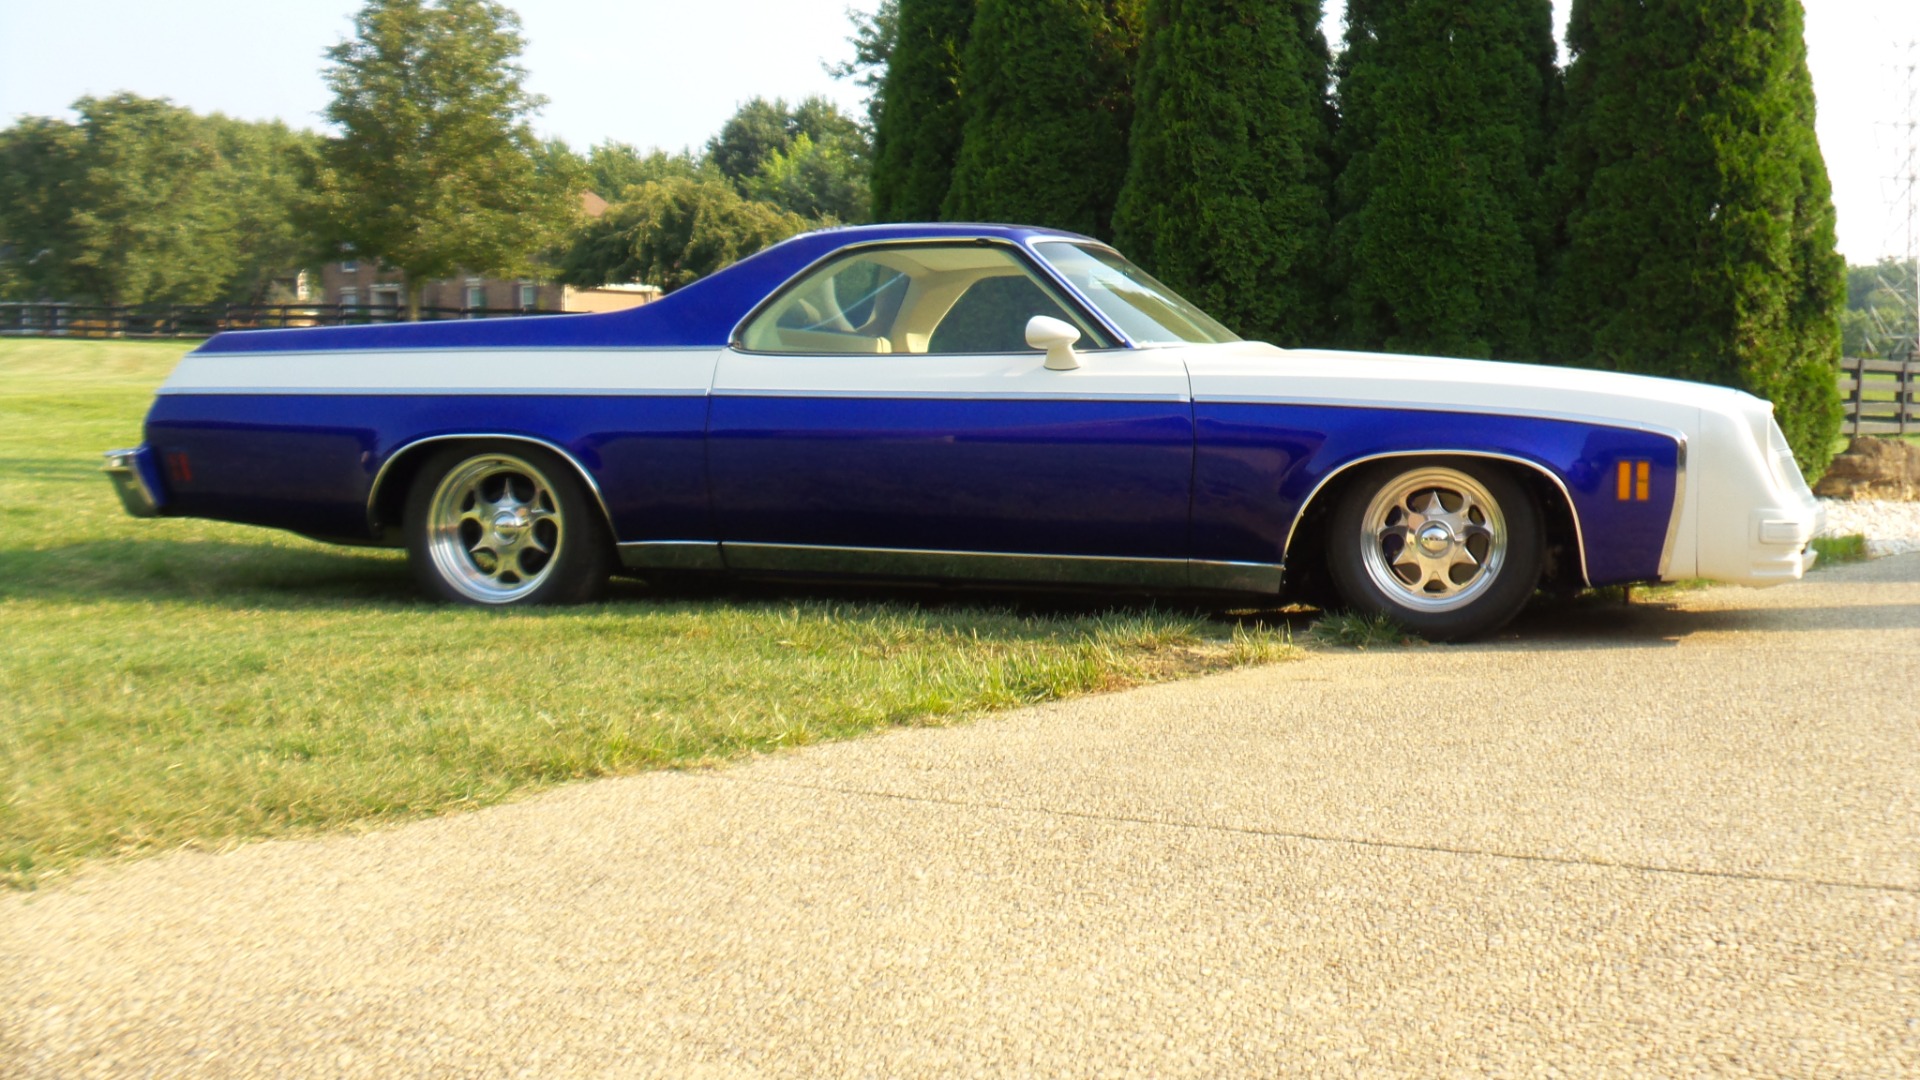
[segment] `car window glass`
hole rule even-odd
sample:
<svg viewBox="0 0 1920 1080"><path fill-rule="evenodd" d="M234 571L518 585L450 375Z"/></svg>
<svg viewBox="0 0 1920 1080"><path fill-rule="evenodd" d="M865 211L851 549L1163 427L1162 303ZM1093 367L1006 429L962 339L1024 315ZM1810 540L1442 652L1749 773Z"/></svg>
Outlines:
<svg viewBox="0 0 1920 1080"><path fill-rule="evenodd" d="M933 353L983 353L1030 351L1024 337L1027 321L1039 314L1079 324L1028 275L983 278L969 286L932 333L927 351Z"/></svg>
<svg viewBox="0 0 1920 1080"><path fill-rule="evenodd" d="M1002 245L968 244L920 244L864 249L831 260L788 288L749 321L740 334L740 346L748 351L799 354L850 355L1028 352L1024 327L1034 315L1046 315L1078 326L1088 347L1106 347L1108 342L1068 309L1016 254Z"/></svg>
<svg viewBox="0 0 1920 1080"><path fill-rule="evenodd" d="M1179 295L1118 254L1108 249L1066 242L1042 242L1035 249L1086 298L1137 344L1211 343L1240 341L1239 337Z"/></svg>

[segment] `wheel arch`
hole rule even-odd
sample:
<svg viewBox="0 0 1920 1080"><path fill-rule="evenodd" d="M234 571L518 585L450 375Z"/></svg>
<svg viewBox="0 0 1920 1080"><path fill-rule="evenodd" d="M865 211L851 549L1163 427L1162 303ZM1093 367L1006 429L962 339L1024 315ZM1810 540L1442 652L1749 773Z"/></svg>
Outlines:
<svg viewBox="0 0 1920 1080"><path fill-rule="evenodd" d="M1283 566L1294 567L1296 550L1314 559L1324 558L1324 521L1363 466L1394 459L1437 461L1452 459L1472 459L1499 462L1518 481L1528 486L1540 507L1548 552L1563 546L1574 555L1572 566L1555 566L1550 558L1545 576L1578 587L1589 585L1586 546L1577 508L1564 481L1548 467L1532 459L1497 452L1457 449L1421 449L1378 453L1357 457L1340 465L1314 486L1290 525L1282 554Z"/></svg>
<svg viewBox="0 0 1920 1080"><path fill-rule="evenodd" d="M469 443L479 447L510 443L533 446L549 452L568 464L591 494L610 543L618 541L613 531L612 516L598 481L576 456L558 444L539 437L515 434L481 432L427 436L405 443L389 455L375 475L367 501L368 524L374 535L383 537L400 527L407 493L419 471L435 450L454 444Z"/></svg>

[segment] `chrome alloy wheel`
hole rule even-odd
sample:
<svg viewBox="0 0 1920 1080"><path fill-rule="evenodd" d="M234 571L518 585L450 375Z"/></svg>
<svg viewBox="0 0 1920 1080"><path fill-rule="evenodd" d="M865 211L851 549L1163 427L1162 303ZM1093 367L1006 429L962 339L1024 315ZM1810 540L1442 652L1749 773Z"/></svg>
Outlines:
<svg viewBox="0 0 1920 1080"><path fill-rule="evenodd" d="M1452 468L1428 467L1405 472L1377 490L1360 520L1362 565L1375 587L1392 602L1416 612L1443 612L1466 606L1485 593L1499 576L1508 556L1509 534L1499 503L1477 479Z"/></svg>
<svg viewBox="0 0 1920 1080"><path fill-rule="evenodd" d="M504 604L519 600L539 588L553 570L561 546L565 541L565 522L551 481L538 469L519 456L491 453L469 458L447 472L432 493L426 512L427 548L435 569L446 584L467 598L481 603Z"/></svg>

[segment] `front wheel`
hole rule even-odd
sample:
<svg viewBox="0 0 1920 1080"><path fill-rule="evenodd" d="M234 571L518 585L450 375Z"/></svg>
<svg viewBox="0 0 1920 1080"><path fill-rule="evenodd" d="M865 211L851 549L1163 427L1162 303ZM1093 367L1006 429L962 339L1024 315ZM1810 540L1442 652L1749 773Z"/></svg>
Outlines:
<svg viewBox="0 0 1920 1080"><path fill-rule="evenodd" d="M583 483L555 455L536 448L485 450L455 447L436 453L419 472L409 493L405 517L410 562L423 587L432 595L454 602L494 605L583 602L602 593L611 570L610 547L603 522Z"/></svg>
<svg viewBox="0 0 1920 1080"><path fill-rule="evenodd" d="M1456 640L1488 634L1504 625L1524 606L1539 581L1544 543L1540 512L1533 496L1504 470L1477 460L1386 462L1369 468L1348 487L1331 516L1327 541L1329 569L1342 596L1354 609L1386 615L1429 640Z"/></svg>

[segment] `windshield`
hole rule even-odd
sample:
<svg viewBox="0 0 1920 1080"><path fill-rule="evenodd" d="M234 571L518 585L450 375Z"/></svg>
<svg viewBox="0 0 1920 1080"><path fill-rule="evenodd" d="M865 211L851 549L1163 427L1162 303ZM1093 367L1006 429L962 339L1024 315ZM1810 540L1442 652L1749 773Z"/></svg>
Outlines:
<svg viewBox="0 0 1920 1080"><path fill-rule="evenodd" d="M1108 249L1062 241L1048 241L1035 244L1035 251L1137 344L1223 343L1242 339L1120 255Z"/></svg>

